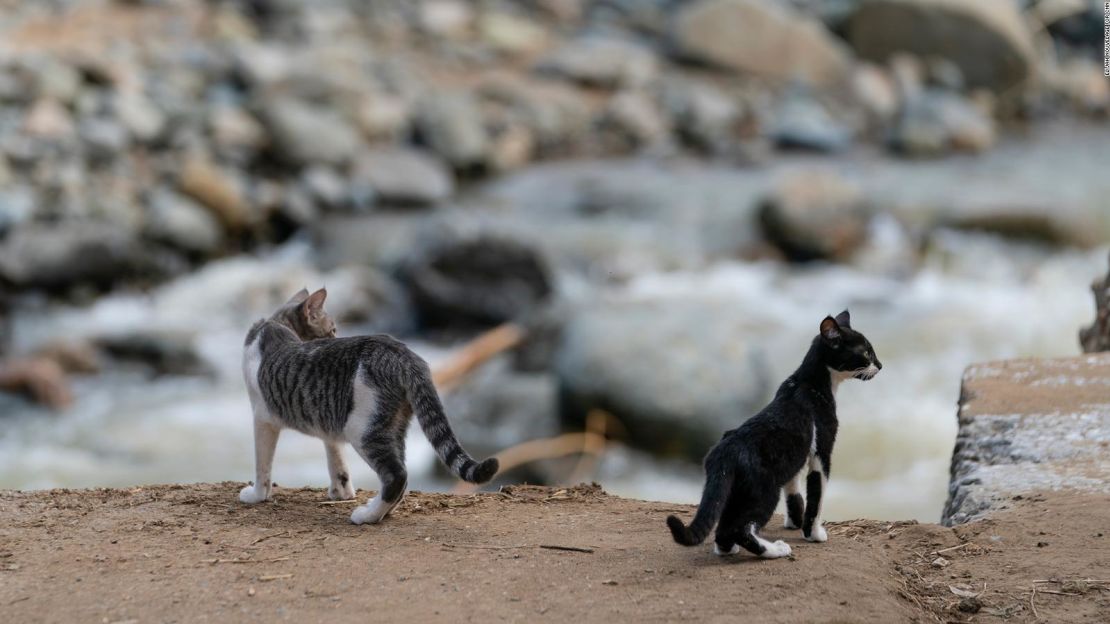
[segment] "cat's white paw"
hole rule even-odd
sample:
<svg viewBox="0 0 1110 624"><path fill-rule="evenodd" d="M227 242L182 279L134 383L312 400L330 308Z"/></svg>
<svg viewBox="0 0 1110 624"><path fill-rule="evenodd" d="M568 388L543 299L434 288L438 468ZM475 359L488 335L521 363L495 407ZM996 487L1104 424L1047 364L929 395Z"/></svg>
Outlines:
<svg viewBox="0 0 1110 624"><path fill-rule="evenodd" d="M780 558L789 556L791 553L791 549L789 545L782 540L778 540L766 546L764 551L760 556L763 558Z"/></svg>
<svg viewBox="0 0 1110 624"><path fill-rule="evenodd" d="M792 522L789 516L786 516L784 520L783 527L784 529L793 530L801 528Z"/></svg>
<svg viewBox="0 0 1110 624"><path fill-rule="evenodd" d="M828 537L826 529L820 525L816 525L810 535L804 536L807 541L822 543L827 541Z"/></svg>
<svg viewBox="0 0 1110 624"><path fill-rule="evenodd" d="M242 503L249 504L256 504L266 501L269 497L269 492L264 489L252 485L243 488L240 492L239 499Z"/></svg>
<svg viewBox="0 0 1110 624"><path fill-rule="evenodd" d="M738 544L733 544L729 551L722 551L719 546L719 545L715 543L713 549L714 554L721 557L734 555L740 552L741 548Z"/></svg>
<svg viewBox="0 0 1110 624"><path fill-rule="evenodd" d="M355 497L355 488L349 482L342 486L333 485L329 488L328 495L329 499L334 501L341 500L353 500Z"/></svg>
<svg viewBox="0 0 1110 624"><path fill-rule="evenodd" d="M401 500L403 496L393 503L388 503L381 499L380 494L366 504L358 507L351 514L350 521L354 524L376 524L386 517Z"/></svg>

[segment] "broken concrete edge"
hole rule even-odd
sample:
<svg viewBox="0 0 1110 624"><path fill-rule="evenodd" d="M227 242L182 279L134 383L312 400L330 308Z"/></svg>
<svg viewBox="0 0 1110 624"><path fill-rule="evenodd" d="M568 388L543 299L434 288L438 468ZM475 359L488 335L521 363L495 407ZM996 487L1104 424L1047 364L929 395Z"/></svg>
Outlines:
<svg viewBox="0 0 1110 624"><path fill-rule="evenodd" d="M1013 500L1040 490L1069 490L1110 494L1110 353L1051 359L1022 359L974 364L963 374L958 414L959 427L952 458L948 499L941 519L946 527L988 516L993 511L1007 508Z"/></svg>

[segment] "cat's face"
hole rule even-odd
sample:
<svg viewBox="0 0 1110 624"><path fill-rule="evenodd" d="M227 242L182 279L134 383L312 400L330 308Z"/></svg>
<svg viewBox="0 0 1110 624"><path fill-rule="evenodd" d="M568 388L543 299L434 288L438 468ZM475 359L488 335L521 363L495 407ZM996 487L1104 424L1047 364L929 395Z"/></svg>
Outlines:
<svg viewBox="0 0 1110 624"><path fill-rule="evenodd" d="M325 289L321 289L309 295L306 289L302 289L276 311L270 320L283 324L294 332L303 342L323 338L336 337L336 326L334 320L322 309L327 293Z"/></svg>
<svg viewBox="0 0 1110 624"><path fill-rule="evenodd" d="M825 353L826 364L833 370L848 374L856 379L865 380L872 379L882 368L882 364L877 357L871 344L863 334L850 328L850 316L847 310L834 317L825 317L820 326L821 339L826 346Z"/></svg>

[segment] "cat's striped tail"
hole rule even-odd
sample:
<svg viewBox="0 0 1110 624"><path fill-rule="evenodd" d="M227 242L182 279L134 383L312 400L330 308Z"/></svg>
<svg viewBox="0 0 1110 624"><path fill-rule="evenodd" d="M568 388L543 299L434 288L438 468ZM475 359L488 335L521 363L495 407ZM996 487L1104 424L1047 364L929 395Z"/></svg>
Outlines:
<svg viewBox="0 0 1110 624"><path fill-rule="evenodd" d="M471 483L485 483L492 479L500 467L497 458L492 457L479 462L472 458L462 447L455 435L446 417L442 403L431 379L430 371L425 367L421 373L409 382L408 398L421 428L442 462L461 479Z"/></svg>
<svg viewBox="0 0 1110 624"><path fill-rule="evenodd" d="M718 521L722 513L733 483L733 475L731 466L727 467L718 467L707 471L707 480L700 503L693 521L687 526L677 517L673 515L667 516L667 524L675 541L683 546L692 546L702 543Z"/></svg>

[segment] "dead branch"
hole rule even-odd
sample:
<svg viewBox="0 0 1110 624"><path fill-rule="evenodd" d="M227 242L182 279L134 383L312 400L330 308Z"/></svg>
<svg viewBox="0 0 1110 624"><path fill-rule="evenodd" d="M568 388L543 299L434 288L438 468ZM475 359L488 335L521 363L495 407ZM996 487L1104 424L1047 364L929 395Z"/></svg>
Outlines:
<svg viewBox="0 0 1110 624"><path fill-rule="evenodd" d="M568 433L553 437L528 441L506 449L495 455L500 463L500 471L505 471L518 466L540 460L561 457L581 452L583 448L604 447L604 437L588 433ZM458 494L473 493L479 486L460 481L452 492ZM587 441L586 437L600 437L595 441Z"/></svg>
<svg viewBox="0 0 1110 624"><path fill-rule="evenodd" d="M506 323L480 335L464 345L444 364L433 371L433 380L440 392L449 390L457 385L471 372L495 356L518 345L525 335L524 330L516 324Z"/></svg>
<svg viewBox="0 0 1110 624"><path fill-rule="evenodd" d="M593 548L552 544L540 544L532 545L528 544L514 545L496 545L474 544L459 544L444 542L440 545L450 548L463 548L493 550L506 550L535 548L564 551L588 553L595 552Z"/></svg>
<svg viewBox="0 0 1110 624"><path fill-rule="evenodd" d="M586 427L580 459L567 480L571 483L577 483L585 481L586 477L594 472L600 459L604 452L606 444L606 432L609 421L616 419L606 411L594 408L588 412L586 420Z"/></svg>

